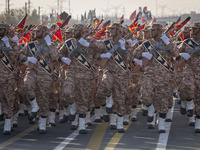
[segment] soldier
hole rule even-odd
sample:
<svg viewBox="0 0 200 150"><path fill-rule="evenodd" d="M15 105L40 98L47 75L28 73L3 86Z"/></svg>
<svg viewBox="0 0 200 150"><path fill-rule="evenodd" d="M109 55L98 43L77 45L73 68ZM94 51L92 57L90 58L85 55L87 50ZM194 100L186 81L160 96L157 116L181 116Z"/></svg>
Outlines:
<svg viewBox="0 0 200 150"><path fill-rule="evenodd" d="M10 72L3 62L1 62L0 65L1 65L0 74L1 75L0 79L1 89L0 87L1 94L0 94L2 98L1 99L1 105L2 111L5 117L4 129L3 133L5 134L3 135L9 135L11 132L11 117L16 113L15 110L15 103L17 99L16 85L17 83L15 82L19 80L19 78L17 76ZM17 63L18 52L19 50L15 42L10 41L10 39L8 39L9 25L5 24L0 24L0 40L1 38L0 44L1 56L3 52L8 58L15 69L17 69L18 61Z"/></svg>
<svg viewBox="0 0 200 150"><path fill-rule="evenodd" d="M176 69L177 73L177 78L176 80L178 84L179 89L179 93L177 93L180 98L181 102L180 112L183 116L184 115L187 113L186 107L186 97L188 100L190 96L187 96L188 94L194 97L194 88L193 90L194 85L192 81L193 81L187 72L188 72L188 69L184 67L181 67ZM186 26L182 32L184 40L190 38L190 32L191 28L190 26ZM188 113L189 117L188 115L189 124L190 126L194 126L195 122L195 115L189 114ZM183 43L183 41L179 42L175 42L178 44L177 47L181 48L181 43Z"/></svg>
<svg viewBox="0 0 200 150"><path fill-rule="evenodd" d="M52 76L45 71L44 67L38 63L38 59L44 59L45 61L53 71L53 67L57 68L58 64L58 51L56 47L51 44L51 40L48 34L48 29L46 26L40 25L35 29L36 33L35 35L36 35L38 50L37 48L36 54L37 58L34 57L31 53L28 47L28 45L23 48L20 52L19 57L21 64L27 64L28 67L24 79L24 88L26 91L27 98L29 99L32 107L32 115L30 118L31 120L37 116L38 109L39 111L40 118L39 121L39 131L42 135L46 133L46 119L48 115L49 111L49 98L51 90L53 90L54 80Z"/></svg>
<svg viewBox="0 0 200 150"><path fill-rule="evenodd" d="M190 45L194 46L191 43L191 41L195 41L198 44L200 44L200 22L196 22L191 28L191 39L188 39L188 45L186 39L180 46L180 56L185 60L187 60L187 62L184 67L183 75L184 77L182 81L182 85L180 87L180 91L184 88L185 88L184 85L186 85L187 89L188 90L183 90L186 92L180 92L180 94L182 100L186 100L186 104L187 115L188 117L192 117L194 112L196 116L195 125L195 133L200 133L200 94L199 89L200 89L199 85L200 81L199 68L200 70L199 59L199 47L195 52L194 49L196 47L191 48Z"/></svg>
<svg viewBox="0 0 200 150"><path fill-rule="evenodd" d="M79 124L78 128L80 134L87 134L87 132L85 128L85 121L86 115L88 111L88 105L90 98L91 94L91 85L94 74L95 73L91 70L86 68L87 67L75 58L75 55L80 54L84 55L88 62L88 63L93 64L93 56L97 51L98 50L96 45L92 43L87 42L86 40L82 38L84 33L84 25L80 24L75 24L74 27L73 38L69 39L68 42L72 42L72 43L76 48L78 44L81 48L76 51L72 50L69 54L68 49L70 52L70 47L64 49L60 52L62 56L60 60L64 63L63 64L70 66L66 73L66 77L63 83L61 98L64 103L65 106L71 104L73 104L73 115L75 115L75 111L77 113L76 117L75 117L78 122L78 115L79 117ZM84 50L83 49L82 47L84 47Z"/></svg>
<svg viewBox="0 0 200 150"><path fill-rule="evenodd" d="M166 65L166 64L171 65L171 60L173 56L177 56L178 54L178 50L174 47L172 43L169 42L169 40L166 35L162 35L162 26L159 24L153 24L150 29L151 36L153 39L142 43L142 45L137 48L134 52L133 54L136 58L140 59L143 57L142 65L144 68L144 72L142 85L141 90L141 100L144 101L146 106L151 107L151 109L148 109L148 114L151 114L148 119L148 122L152 122L154 118L154 113L156 109L159 114L158 122L158 129L159 133L164 133L166 132L165 125L165 118L168 111L168 103L171 98L172 100L172 96L173 92L170 87L170 82L172 82L173 78L173 74L162 65L151 57L156 56L155 52L156 53L158 50L161 56L159 57L164 57L167 62L163 63ZM153 55L148 51L145 49L154 47L156 44L158 48L153 52ZM145 48L145 45L149 45L149 43L153 45ZM146 60L148 60L148 64L147 65Z"/></svg>
<svg viewBox="0 0 200 150"><path fill-rule="evenodd" d="M105 71L104 70L102 81L98 88L97 95L97 99L101 100L111 93L113 98L114 103L113 108L113 112L115 116L115 121L117 116L117 128L119 133L124 133L125 131L123 125L123 117L125 114L126 110L125 103L125 99L128 88L128 76L126 71L125 71L111 58L112 54L109 52L100 55L101 58L106 60L106 63L104 67ZM121 36L121 25L117 23L113 23L108 29L110 29L110 35L112 39L110 41L112 42L113 46L116 44L120 44L120 49L117 49L118 53L122 56L124 62L127 63L128 61L128 54L126 49L125 48L125 41ZM112 123L112 118L111 121Z"/></svg>

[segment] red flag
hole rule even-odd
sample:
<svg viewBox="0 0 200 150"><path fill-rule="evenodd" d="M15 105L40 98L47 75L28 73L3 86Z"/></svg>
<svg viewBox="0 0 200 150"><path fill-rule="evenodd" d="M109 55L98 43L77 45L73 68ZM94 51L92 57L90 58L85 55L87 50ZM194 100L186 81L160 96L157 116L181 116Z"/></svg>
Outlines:
<svg viewBox="0 0 200 150"><path fill-rule="evenodd" d="M30 42L30 39L31 33L27 33L24 38L26 39L26 42Z"/></svg>
<svg viewBox="0 0 200 150"><path fill-rule="evenodd" d="M168 24L167 22L163 27L165 28Z"/></svg>
<svg viewBox="0 0 200 150"><path fill-rule="evenodd" d="M94 35L93 34L93 38L97 40L101 38L103 35L104 37L104 34L106 30L106 28L103 29L99 31Z"/></svg>
<svg viewBox="0 0 200 150"><path fill-rule="evenodd" d="M110 20L106 22L105 22L102 27L102 29L93 35L93 38L97 40L102 37L105 36L106 27L108 27L110 25L111 21Z"/></svg>
<svg viewBox="0 0 200 150"><path fill-rule="evenodd" d="M124 21L124 15L122 15L122 16L118 21L121 25Z"/></svg>
<svg viewBox="0 0 200 150"><path fill-rule="evenodd" d="M27 13L20 21L17 26L16 29L13 30L16 31L24 28L25 23L27 18Z"/></svg>
<svg viewBox="0 0 200 150"><path fill-rule="evenodd" d="M68 24L71 18L70 14L62 24L60 27L61 28L62 28Z"/></svg>
<svg viewBox="0 0 200 150"><path fill-rule="evenodd" d="M136 17L136 10L131 14L129 19L132 20Z"/></svg>
<svg viewBox="0 0 200 150"><path fill-rule="evenodd" d="M31 27L30 32L34 30L33 29L37 28L38 27L40 23L36 24L32 29Z"/></svg>
<svg viewBox="0 0 200 150"><path fill-rule="evenodd" d="M178 25L179 21L180 23L181 17L179 17L175 24L176 25Z"/></svg>
<svg viewBox="0 0 200 150"><path fill-rule="evenodd" d="M63 41L61 30L62 29L58 29L55 33L56 38L62 43Z"/></svg>
<svg viewBox="0 0 200 150"><path fill-rule="evenodd" d="M62 23L63 22L59 21L55 23L60 27L62 24Z"/></svg>
<svg viewBox="0 0 200 150"><path fill-rule="evenodd" d="M186 18L182 23L181 23L175 26L179 29L181 29L186 23L190 21L191 17Z"/></svg>
<svg viewBox="0 0 200 150"><path fill-rule="evenodd" d="M151 21L151 25L155 23L156 22L156 18L155 18Z"/></svg>
<svg viewBox="0 0 200 150"><path fill-rule="evenodd" d="M180 37L181 41L184 41L185 40L183 34L181 33Z"/></svg>

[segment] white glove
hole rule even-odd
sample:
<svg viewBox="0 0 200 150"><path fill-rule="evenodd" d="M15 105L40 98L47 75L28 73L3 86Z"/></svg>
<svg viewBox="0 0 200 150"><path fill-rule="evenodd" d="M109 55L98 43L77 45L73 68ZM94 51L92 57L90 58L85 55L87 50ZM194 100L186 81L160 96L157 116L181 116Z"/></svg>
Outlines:
<svg viewBox="0 0 200 150"><path fill-rule="evenodd" d="M168 45L170 42L168 37L164 34L159 38L162 39L165 44Z"/></svg>
<svg viewBox="0 0 200 150"><path fill-rule="evenodd" d="M135 61L138 65L142 66L142 60L140 60L136 58L134 58L133 61Z"/></svg>
<svg viewBox="0 0 200 150"><path fill-rule="evenodd" d="M153 55L151 53L147 52L143 52L142 55L144 57L148 59L149 61L151 59Z"/></svg>
<svg viewBox="0 0 200 150"><path fill-rule="evenodd" d="M51 39L49 35L46 35L44 39L47 45L50 46L51 44Z"/></svg>
<svg viewBox="0 0 200 150"><path fill-rule="evenodd" d="M18 38L19 40L18 36L14 36L12 39L16 42L19 47L19 42Z"/></svg>
<svg viewBox="0 0 200 150"><path fill-rule="evenodd" d="M23 62L24 65L28 66L28 60L24 61L26 62Z"/></svg>
<svg viewBox="0 0 200 150"><path fill-rule="evenodd" d="M125 43L126 43L125 39L121 38L123 39L119 39L119 43L121 44L121 49L125 50Z"/></svg>
<svg viewBox="0 0 200 150"><path fill-rule="evenodd" d="M137 42L137 39L132 39L134 40L130 39L129 40L130 44L131 42L131 46Z"/></svg>
<svg viewBox="0 0 200 150"><path fill-rule="evenodd" d="M180 56L186 60L188 60L190 57L191 56L187 53L180 53Z"/></svg>
<svg viewBox="0 0 200 150"><path fill-rule="evenodd" d="M32 63L35 64L37 63L37 59L34 57L27 57L27 61Z"/></svg>
<svg viewBox="0 0 200 150"><path fill-rule="evenodd" d="M4 36L2 39L2 40L6 46L6 47L10 47L11 49L10 43L9 45L9 40L7 36Z"/></svg>
<svg viewBox="0 0 200 150"><path fill-rule="evenodd" d="M68 65L70 65L71 61L68 57L62 57L61 60Z"/></svg>
<svg viewBox="0 0 200 150"><path fill-rule="evenodd" d="M111 59L109 58L113 55L109 52L105 53L104 53L99 56L102 58L106 58Z"/></svg>
<svg viewBox="0 0 200 150"><path fill-rule="evenodd" d="M89 47L90 43L85 40L86 39L81 38L78 42L82 45L86 47Z"/></svg>

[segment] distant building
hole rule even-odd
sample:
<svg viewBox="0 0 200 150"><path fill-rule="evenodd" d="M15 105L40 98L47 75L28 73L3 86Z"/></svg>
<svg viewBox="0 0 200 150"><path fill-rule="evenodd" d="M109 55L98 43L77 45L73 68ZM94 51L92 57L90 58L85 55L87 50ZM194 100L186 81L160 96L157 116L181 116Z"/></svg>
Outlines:
<svg viewBox="0 0 200 150"><path fill-rule="evenodd" d="M191 25L196 22L200 21L200 14L195 12L196 11L193 11L189 14L190 13L181 15L181 21L182 21L188 17L189 15L191 18L191 19L188 24L189 25ZM180 16L171 16L169 17L162 17L156 18L156 22L159 23L161 23L163 25L167 23L170 24L178 19Z"/></svg>

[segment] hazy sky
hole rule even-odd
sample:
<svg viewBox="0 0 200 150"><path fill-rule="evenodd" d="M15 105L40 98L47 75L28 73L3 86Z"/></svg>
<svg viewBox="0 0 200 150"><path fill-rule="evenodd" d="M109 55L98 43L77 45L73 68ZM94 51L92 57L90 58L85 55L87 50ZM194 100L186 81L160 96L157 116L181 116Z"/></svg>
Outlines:
<svg viewBox="0 0 200 150"><path fill-rule="evenodd" d="M77 14L80 20L80 14L84 14L85 11L96 8L96 12L97 16L106 14L113 15L117 12L119 18L124 13L126 18L128 18L132 12L140 6L147 6L148 10L151 10L153 15L156 15L156 1L157 3L157 13L160 17L164 12L164 15L179 14L181 14L192 11L200 12L200 0L70 0L70 5L71 9L72 17L77 18ZM57 9L57 1L59 0L30 0L31 2L31 10L35 8L38 9L38 6L42 7L41 8L41 14L47 14L51 12L51 9ZM25 2L28 2L28 0L10 0L11 6L9 7L14 8L18 8L23 7L25 6ZM63 9L67 12L69 12L69 0L61 0L63 4ZM5 9L5 4L6 0L0 0L0 11L4 11Z"/></svg>

